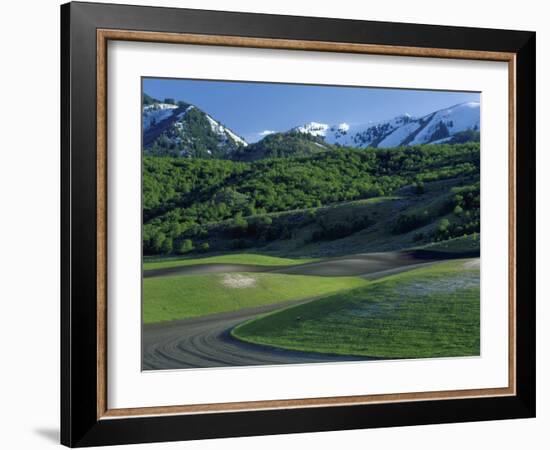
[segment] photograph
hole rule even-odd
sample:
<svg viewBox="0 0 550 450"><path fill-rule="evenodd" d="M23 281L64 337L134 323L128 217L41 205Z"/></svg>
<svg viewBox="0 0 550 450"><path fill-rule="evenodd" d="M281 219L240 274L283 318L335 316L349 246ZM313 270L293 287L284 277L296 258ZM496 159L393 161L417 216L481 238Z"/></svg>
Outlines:
<svg viewBox="0 0 550 450"><path fill-rule="evenodd" d="M152 370L438 358L480 357L480 92L471 92L359 86L345 86L145 77L141 79L142 181L142 370Z"/></svg>
<svg viewBox="0 0 550 450"><path fill-rule="evenodd" d="M70 2L60 6L56 20L43 13L30 16L45 23L23 36L31 46L23 51L15 46L22 87L6 82L10 115L15 118L15 140L5 148L21 160L8 171L28 192L29 201L20 199L12 181L7 197L23 211L9 214L5 222L21 229L21 240L5 232L18 257L9 264L21 268L22 278L6 277L14 289L7 303L24 307L8 324L8 335L19 337L5 361L26 360L15 378L43 367L46 378L14 390L6 411L30 410L20 393L49 396L47 414L18 414L35 429L35 437L74 447L163 443L258 448L327 448L372 445L413 448L470 447L489 442L504 449L521 447L523 436L542 435L538 390L537 257L546 255L537 233L536 159L550 153L537 150L537 54L543 17L520 8L502 14L478 4L449 11L398 0L396 4L317 4L314 9L283 1L272 7L250 2L224 10L226 4L178 3L129 5L105 2ZM59 244L59 265L51 264L51 249L37 252L48 260L31 284L28 258L36 253L37 224L47 244ZM41 348L46 326L53 327L59 354L22 350ZM21 146L32 137L60 144L60 158L53 158L40 146ZM37 59L60 60L57 69L36 79ZM28 105L45 105L48 113L29 127ZM47 283L57 285L58 308L43 301ZM43 50L47 27L52 27L53 57ZM59 209L54 208L45 178L58 189ZM28 442L18 426L13 427L13 442ZM49 111L59 106L58 127ZM37 92L60 99L38 101ZM37 312L19 294L36 300Z"/></svg>

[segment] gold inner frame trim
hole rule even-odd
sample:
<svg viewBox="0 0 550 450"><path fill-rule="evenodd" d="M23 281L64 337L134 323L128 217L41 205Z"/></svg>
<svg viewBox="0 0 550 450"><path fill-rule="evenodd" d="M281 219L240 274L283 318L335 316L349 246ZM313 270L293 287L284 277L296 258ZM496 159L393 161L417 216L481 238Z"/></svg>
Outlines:
<svg viewBox="0 0 550 450"><path fill-rule="evenodd" d="M230 412L275 409L288 409L418 401L507 396L516 395L516 171L515 167L516 149L515 133L516 127L516 53L452 49L397 46L333 42L258 38L233 36L169 33L106 29L97 29L97 36L97 244L97 418L106 420L125 417ZM257 48L304 51L315 51L379 55L501 61L508 63L509 83L509 232L508 244L509 248L509 299L508 386L500 388L401 393L392 394L256 401L191 405L157 406L134 408L109 409L107 401L107 186L107 44L109 40Z"/></svg>

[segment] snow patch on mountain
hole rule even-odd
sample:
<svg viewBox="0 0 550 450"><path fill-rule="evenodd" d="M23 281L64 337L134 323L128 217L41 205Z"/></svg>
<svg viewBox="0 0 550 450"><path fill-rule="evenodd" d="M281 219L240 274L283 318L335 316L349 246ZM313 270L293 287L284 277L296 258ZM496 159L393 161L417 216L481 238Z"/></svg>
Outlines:
<svg viewBox="0 0 550 450"><path fill-rule="evenodd" d="M445 143L449 141L454 137L450 136L445 138L443 138L435 141L429 142L432 144L441 144Z"/></svg>
<svg viewBox="0 0 550 450"><path fill-rule="evenodd" d="M411 145L441 142L448 140L456 133L467 130L479 130L479 121L480 107L479 102L468 102L438 111L419 118L414 117L407 113L389 120L359 124L342 123L338 125L332 125L316 122L310 122L292 129L290 131L308 134L315 136L322 137L327 143L360 148L370 147L387 148L396 147L402 145Z"/></svg>
<svg viewBox="0 0 550 450"><path fill-rule="evenodd" d="M326 137L327 131L330 127L327 124L315 122L311 122L297 127L292 130L305 134L308 134L314 136Z"/></svg>
<svg viewBox="0 0 550 450"><path fill-rule="evenodd" d="M177 120L181 120L187 112L194 108L194 106L192 105L190 105L183 111L177 114L175 118Z"/></svg>
<svg viewBox="0 0 550 450"><path fill-rule="evenodd" d="M407 139L407 137L416 131L420 126L419 122L415 121L399 127L392 132L383 139L378 145L378 147L383 148L389 148L398 146Z"/></svg>
<svg viewBox="0 0 550 450"><path fill-rule="evenodd" d="M144 131L147 131L150 127L155 125L171 116L178 107L177 105L164 103L155 103L143 107L142 122Z"/></svg>
<svg viewBox="0 0 550 450"><path fill-rule="evenodd" d="M326 142L343 146L362 147L375 146L388 135L397 129L413 120L410 115L403 115L388 121L381 121L376 123L358 124L349 124L345 122L331 126L327 124L316 122L311 122L295 128L291 130L297 132L309 134L315 136L323 137Z"/></svg>
<svg viewBox="0 0 550 450"><path fill-rule="evenodd" d="M243 146L247 146L249 144L241 138L230 130L222 125L207 114L206 113L206 117L210 124L212 131L223 139L231 138L235 142Z"/></svg>
<svg viewBox="0 0 550 450"><path fill-rule="evenodd" d="M346 133L349 131L350 127L350 125L346 123L341 123L340 125L339 123L337 130L341 133Z"/></svg>
<svg viewBox="0 0 550 450"><path fill-rule="evenodd" d="M229 129L225 128L225 132L236 142L240 144L245 147L248 146L248 143L243 139L237 135Z"/></svg>
<svg viewBox="0 0 550 450"><path fill-rule="evenodd" d="M480 124L480 106L479 102L467 102L444 109L436 112L431 119L429 124L416 135L413 141L411 141L411 145L422 144L439 140L453 135L460 131L471 130L479 130Z"/></svg>

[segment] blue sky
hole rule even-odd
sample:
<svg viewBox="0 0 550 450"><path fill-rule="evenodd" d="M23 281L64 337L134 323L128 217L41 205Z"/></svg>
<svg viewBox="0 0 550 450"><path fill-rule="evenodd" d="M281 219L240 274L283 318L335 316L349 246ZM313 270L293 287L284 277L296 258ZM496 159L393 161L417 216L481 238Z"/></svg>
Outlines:
<svg viewBox="0 0 550 450"><path fill-rule="evenodd" d="M143 91L156 99L172 98L194 104L250 142L259 141L264 131L285 131L293 127L312 121L330 124L346 123L353 124L389 119L401 114L408 113L414 116L421 116L443 108L467 101L480 101L480 93L356 87L298 85L287 84L147 78L143 78Z"/></svg>

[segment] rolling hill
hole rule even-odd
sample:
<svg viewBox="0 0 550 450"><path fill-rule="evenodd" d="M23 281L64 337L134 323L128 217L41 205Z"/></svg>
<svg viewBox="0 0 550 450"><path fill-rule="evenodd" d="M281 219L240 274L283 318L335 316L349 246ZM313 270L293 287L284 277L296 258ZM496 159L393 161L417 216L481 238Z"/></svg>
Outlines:
<svg viewBox="0 0 550 450"><path fill-rule="evenodd" d="M209 252L254 249L278 255L312 256L335 255L358 251L395 250L479 232L479 143L451 144L417 146L388 150L339 148L303 157L262 159L250 162L238 162L226 160L185 158L144 158L143 188L144 252L148 255L197 252Z"/></svg>

